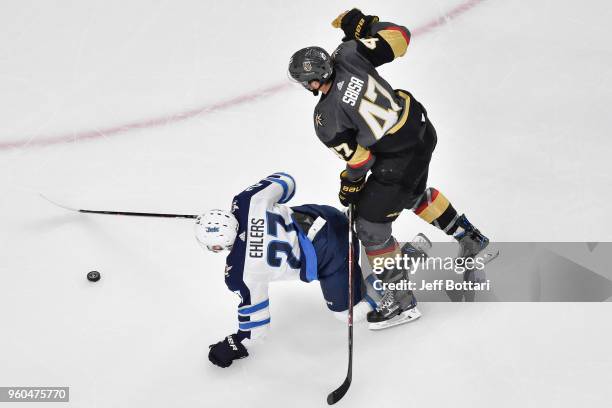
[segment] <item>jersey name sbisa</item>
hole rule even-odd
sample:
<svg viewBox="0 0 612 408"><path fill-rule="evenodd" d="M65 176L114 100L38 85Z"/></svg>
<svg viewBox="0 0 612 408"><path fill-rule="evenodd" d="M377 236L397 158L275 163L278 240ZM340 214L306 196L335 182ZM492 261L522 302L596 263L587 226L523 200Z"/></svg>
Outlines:
<svg viewBox="0 0 612 408"><path fill-rule="evenodd" d="M356 102L363 87L364 81L356 77L352 76L342 99L342 101L352 106L355 106Z"/></svg>

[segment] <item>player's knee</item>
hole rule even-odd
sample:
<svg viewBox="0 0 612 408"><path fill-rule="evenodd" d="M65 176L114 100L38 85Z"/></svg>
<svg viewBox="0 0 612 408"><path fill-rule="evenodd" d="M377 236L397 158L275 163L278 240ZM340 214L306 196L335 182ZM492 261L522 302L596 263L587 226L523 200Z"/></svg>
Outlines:
<svg viewBox="0 0 612 408"><path fill-rule="evenodd" d="M376 223L368 221L361 217L358 217L356 221L356 229L357 235L362 244L366 247L374 246L383 244L388 241L392 233L391 223Z"/></svg>

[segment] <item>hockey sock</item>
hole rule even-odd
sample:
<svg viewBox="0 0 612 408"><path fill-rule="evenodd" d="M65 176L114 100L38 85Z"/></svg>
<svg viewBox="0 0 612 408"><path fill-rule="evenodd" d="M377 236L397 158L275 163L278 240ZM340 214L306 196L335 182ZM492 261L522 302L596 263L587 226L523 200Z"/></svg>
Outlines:
<svg viewBox="0 0 612 408"><path fill-rule="evenodd" d="M381 268L384 269L385 260L388 258L394 259L396 255L400 255L400 248L398 243L392 235L384 243L377 245L371 245L365 247L365 251L369 261L370 265L375 272L379 273L381 272Z"/></svg>
<svg viewBox="0 0 612 408"><path fill-rule="evenodd" d="M414 211L417 215L427 222L442 230L449 235L454 235L458 228L458 223L459 215L447 198L440 192L436 189L431 187L426 189Z"/></svg>

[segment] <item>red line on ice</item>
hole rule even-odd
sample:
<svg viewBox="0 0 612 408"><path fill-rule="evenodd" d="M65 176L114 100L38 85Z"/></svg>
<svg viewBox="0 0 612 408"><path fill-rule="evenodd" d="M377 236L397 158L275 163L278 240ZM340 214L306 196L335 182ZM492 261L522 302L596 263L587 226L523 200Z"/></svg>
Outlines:
<svg viewBox="0 0 612 408"><path fill-rule="evenodd" d="M45 146L76 141L88 140L117 135L131 130L152 128L186 120L197 116L201 116L256 100L262 99L276 94L290 87L290 83L284 82L266 88L257 90L225 100L198 108L172 114L122 124L100 129L88 130L51 136L39 135L25 139L0 142L0 150L6 150L12 148L19 148ZM468 0L422 26L418 27L411 32L413 36L423 35L446 23L450 19L454 18L470 10L485 0Z"/></svg>
<svg viewBox="0 0 612 408"><path fill-rule="evenodd" d="M450 19L454 18L468 11L485 0L469 0L452 9L441 16L438 17L422 26L415 29L412 33L415 36L425 34L442 25L446 23Z"/></svg>

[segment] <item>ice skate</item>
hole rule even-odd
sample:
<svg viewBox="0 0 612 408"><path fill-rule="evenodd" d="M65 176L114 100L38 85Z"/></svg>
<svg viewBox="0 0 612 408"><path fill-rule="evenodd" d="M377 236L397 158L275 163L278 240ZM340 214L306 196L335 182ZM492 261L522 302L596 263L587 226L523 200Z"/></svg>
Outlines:
<svg viewBox="0 0 612 408"><path fill-rule="evenodd" d="M377 321L370 321L369 326L369 330L380 330L407 323L417 320L422 315L415 305L410 308L401 312L393 317L389 319Z"/></svg>
<svg viewBox="0 0 612 408"><path fill-rule="evenodd" d="M417 302L411 290L386 290L376 310L372 311L366 316L369 323L369 329L374 330L378 330L394 326L416 320L422 315L416 307ZM422 234L418 234L411 242L405 244L401 250L402 255L407 255L412 258L423 257L427 257L427 251L431 248L432 244L426 236ZM394 270L386 272L381 275L383 282L398 282L402 280L408 281L408 270Z"/></svg>
<svg viewBox="0 0 612 408"><path fill-rule="evenodd" d="M461 215L457 221L458 229L454 236L457 240L460 246L459 252L457 256L459 258L473 258L484 250L489 245L489 239L481 233L478 229L474 227L464 215Z"/></svg>

